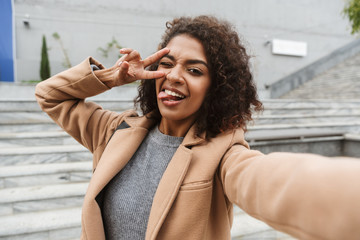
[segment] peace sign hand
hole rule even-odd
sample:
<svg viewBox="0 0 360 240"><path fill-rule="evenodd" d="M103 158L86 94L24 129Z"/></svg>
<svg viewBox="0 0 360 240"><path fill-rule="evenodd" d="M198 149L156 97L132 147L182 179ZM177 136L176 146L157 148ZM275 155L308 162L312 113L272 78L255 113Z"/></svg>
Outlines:
<svg viewBox="0 0 360 240"><path fill-rule="evenodd" d="M165 75L160 71L151 71L145 70L146 67L156 62L169 52L170 50L166 48L160 50L143 60L142 60L138 51L128 48L120 49L120 53L125 55L118 60L114 66L108 69L99 70L94 72L96 76L108 86L113 87L122 85L126 84L142 79L150 79L159 78Z"/></svg>

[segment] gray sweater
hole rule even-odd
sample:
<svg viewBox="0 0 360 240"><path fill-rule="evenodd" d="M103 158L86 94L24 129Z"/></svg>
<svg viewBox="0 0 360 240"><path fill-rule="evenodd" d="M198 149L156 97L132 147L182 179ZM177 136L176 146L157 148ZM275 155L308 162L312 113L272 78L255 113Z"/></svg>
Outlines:
<svg viewBox="0 0 360 240"><path fill-rule="evenodd" d="M154 195L160 180L169 162L183 139L182 137L175 137L162 134L156 127L151 130L127 165L113 178L107 186L104 193L103 212L103 216L106 239L117 239L141 240L145 239L146 228Z"/></svg>

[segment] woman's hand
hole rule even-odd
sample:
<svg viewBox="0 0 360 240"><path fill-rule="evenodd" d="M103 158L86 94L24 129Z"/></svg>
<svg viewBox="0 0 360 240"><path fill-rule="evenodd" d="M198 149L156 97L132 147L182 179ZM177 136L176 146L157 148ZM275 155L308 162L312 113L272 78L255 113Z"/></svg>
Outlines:
<svg viewBox="0 0 360 240"><path fill-rule="evenodd" d="M120 50L120 54L124 54L116 63L113 67L106 69L98 70L94 72L97 77L108 86L111 88L112 87L118 86L126 84L142 79L150 79L159 78L164 76L164 72L160 71L149 71L145 70L146 67L156 62L169 52L170 50L166 48L160 50L143 60L141 58L140 54L136 50L125 48Z"/></svg>

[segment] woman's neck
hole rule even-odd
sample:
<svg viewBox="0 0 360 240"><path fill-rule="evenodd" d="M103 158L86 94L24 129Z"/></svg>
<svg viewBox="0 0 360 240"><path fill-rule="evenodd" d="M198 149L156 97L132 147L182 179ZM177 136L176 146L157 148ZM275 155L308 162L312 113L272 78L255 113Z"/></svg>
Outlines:
<svg viewBox="0 0 360 240"><path fill-rule="evenodd" d="M168 119L162 118L159 125L159 129L162 133L167 135L179 137L183 137L186 135L193 123L191 120L191 122L187 121L186 122L180 121L166 120Z"/></svg>

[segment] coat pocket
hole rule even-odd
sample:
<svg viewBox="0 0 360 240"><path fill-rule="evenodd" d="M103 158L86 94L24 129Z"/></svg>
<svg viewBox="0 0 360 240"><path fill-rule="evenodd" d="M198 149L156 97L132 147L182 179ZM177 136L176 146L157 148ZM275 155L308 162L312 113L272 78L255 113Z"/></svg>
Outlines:
<svg viewBox="0 0 360 240"><path fill-rule="evenodd" d="M211 187L212 187L213 182L212 178L211 180L198 181L194 182L186 183L182 185L181 184L180 191L185 191L198 190L205 189Z"/></svg>
<svg viewBox="0 0 360 240"><path fill-rule="evenodd" d="M213 179L208 181L202 181L190 182L182 185L179 190L178 194L162 226L157 239L188 239L201 240L205 239L207 226L208 224L210 213L213 188Z"/></svg>

